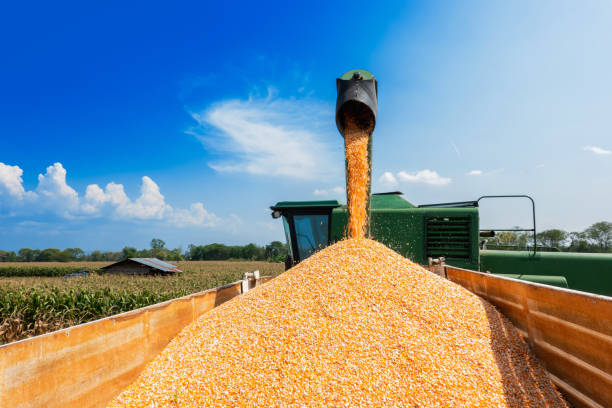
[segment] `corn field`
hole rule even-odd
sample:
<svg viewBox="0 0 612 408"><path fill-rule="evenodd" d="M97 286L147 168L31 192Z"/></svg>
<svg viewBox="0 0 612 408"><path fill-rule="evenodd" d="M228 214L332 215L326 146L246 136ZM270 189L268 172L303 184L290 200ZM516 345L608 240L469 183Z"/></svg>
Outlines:
<svg viewBox="0 0 612 408"><path fill-rule="evenodd" d="M51 277L48 270L62 271L59 276L82 269L97 270L108 263L103 262L73 263L45 263L30 265L30 263L12 263L0 269L0 276L4 276L2 269L21 271L39 271L43 276L0 277L0 344L14 341L109 316L229 283L241 279L243 273L259 269L261 274L276 276L284 270L283 264L261 262L194 261L183 261L176 264L185 272L172 276L141 276L109 275L94 273L86 277L65 278L61 277Z"/></svg>
<svg viewBox="0 0 612 408"><path fill-rule="evenodd" d="M4 262L0 264L0 277L59 277L82 270L96 271L100 268L109 264L109 262Z"/></svg>

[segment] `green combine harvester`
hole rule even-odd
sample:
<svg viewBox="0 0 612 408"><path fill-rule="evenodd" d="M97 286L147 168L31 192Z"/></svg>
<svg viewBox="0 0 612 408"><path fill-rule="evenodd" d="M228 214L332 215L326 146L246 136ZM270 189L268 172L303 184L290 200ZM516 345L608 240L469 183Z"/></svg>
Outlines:
<svg viewBox="0 0 612 408"><path fill-rule="evenodd" d="M497 196L484 196L472 201L422 205L416 206L402 197L402 192L371 194L369 236L415 262L427 266L442 262L452 266L501 275L508 277L608 296L612 296L612 254L545 252L539 249L536 243L535 203L531 197L523 195ZM273 218L282 218L288 247L286 269L307 258L317 251L345 237L349 214L346 205L334 200L320 201L281 201L271 207ZM339 131L343 132L341 119L347 110L354 109L357 115L363 116L364 110L369 112L368 126L373 130L377 111L377 83L372 74L363 70L351 70L337 80L338 99L336 109L336 119ZM526 198L531 201L533 216L533 225L531 229L501 230L479 230L479 203L483 199ZM528 251L486 250L486 239L494 236L497 231L530 231L535 239ZM370 158L372 136L370 139Z"/></svg>

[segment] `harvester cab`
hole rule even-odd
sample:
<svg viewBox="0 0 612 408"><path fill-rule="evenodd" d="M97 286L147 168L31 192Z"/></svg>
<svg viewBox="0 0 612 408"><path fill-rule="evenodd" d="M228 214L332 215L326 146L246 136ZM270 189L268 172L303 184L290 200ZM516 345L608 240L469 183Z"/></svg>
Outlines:
<svg viewBox="0 0 612 408"><path fill-rule="evenodd" d="M435 259L444 257L448 263L456 266L474 269L478 268L478 211L476 207L442 208L419 208L403 198L400 191L384 193L372 194L370 206L370 220L369 237L383 243L397 252L420 264L427 265L430 258ZM327 201L288 201L280 202L271 207L273 218L282 218L288 247L286 262L286 269L306 259L316 251L345 238L349 215L347 206L335 200Z"/></svg>

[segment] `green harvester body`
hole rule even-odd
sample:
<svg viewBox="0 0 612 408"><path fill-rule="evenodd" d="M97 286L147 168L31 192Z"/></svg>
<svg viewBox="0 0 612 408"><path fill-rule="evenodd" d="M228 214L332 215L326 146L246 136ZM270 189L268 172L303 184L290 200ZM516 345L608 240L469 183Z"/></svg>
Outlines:
<svg viewBox="0 0 612 408"><path fill-rule="evenodd" d="M401 193L372 194L370 213L370 237L384 244L410 260L425 266L429 265L429 259L445 258L445 263L453 266L496 274L509 277L608 296L612 296L612 254L495 250L480 249L479 220L478 206L452 208L444 207L417 207L401 197ZM286 263L287 268L305 259L318 250L345 238L348 219L348 211L346 205L334 200L310 201L280 202L270 208L283 220L289 250Z"/></svg>

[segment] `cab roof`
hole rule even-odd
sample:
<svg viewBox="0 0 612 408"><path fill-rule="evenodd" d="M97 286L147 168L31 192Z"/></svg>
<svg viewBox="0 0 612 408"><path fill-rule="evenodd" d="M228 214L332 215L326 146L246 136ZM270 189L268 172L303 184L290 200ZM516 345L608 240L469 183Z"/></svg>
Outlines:
<svg viewBox="0 0 612 408"><path fill-rule="evenodd" d="M340 202L336 200L322 200L318 201L284 201L278 202L276 205L269 207L273 210L288 209L292 208L311 207L330 208L334 208L342 206Z"/></svg>

